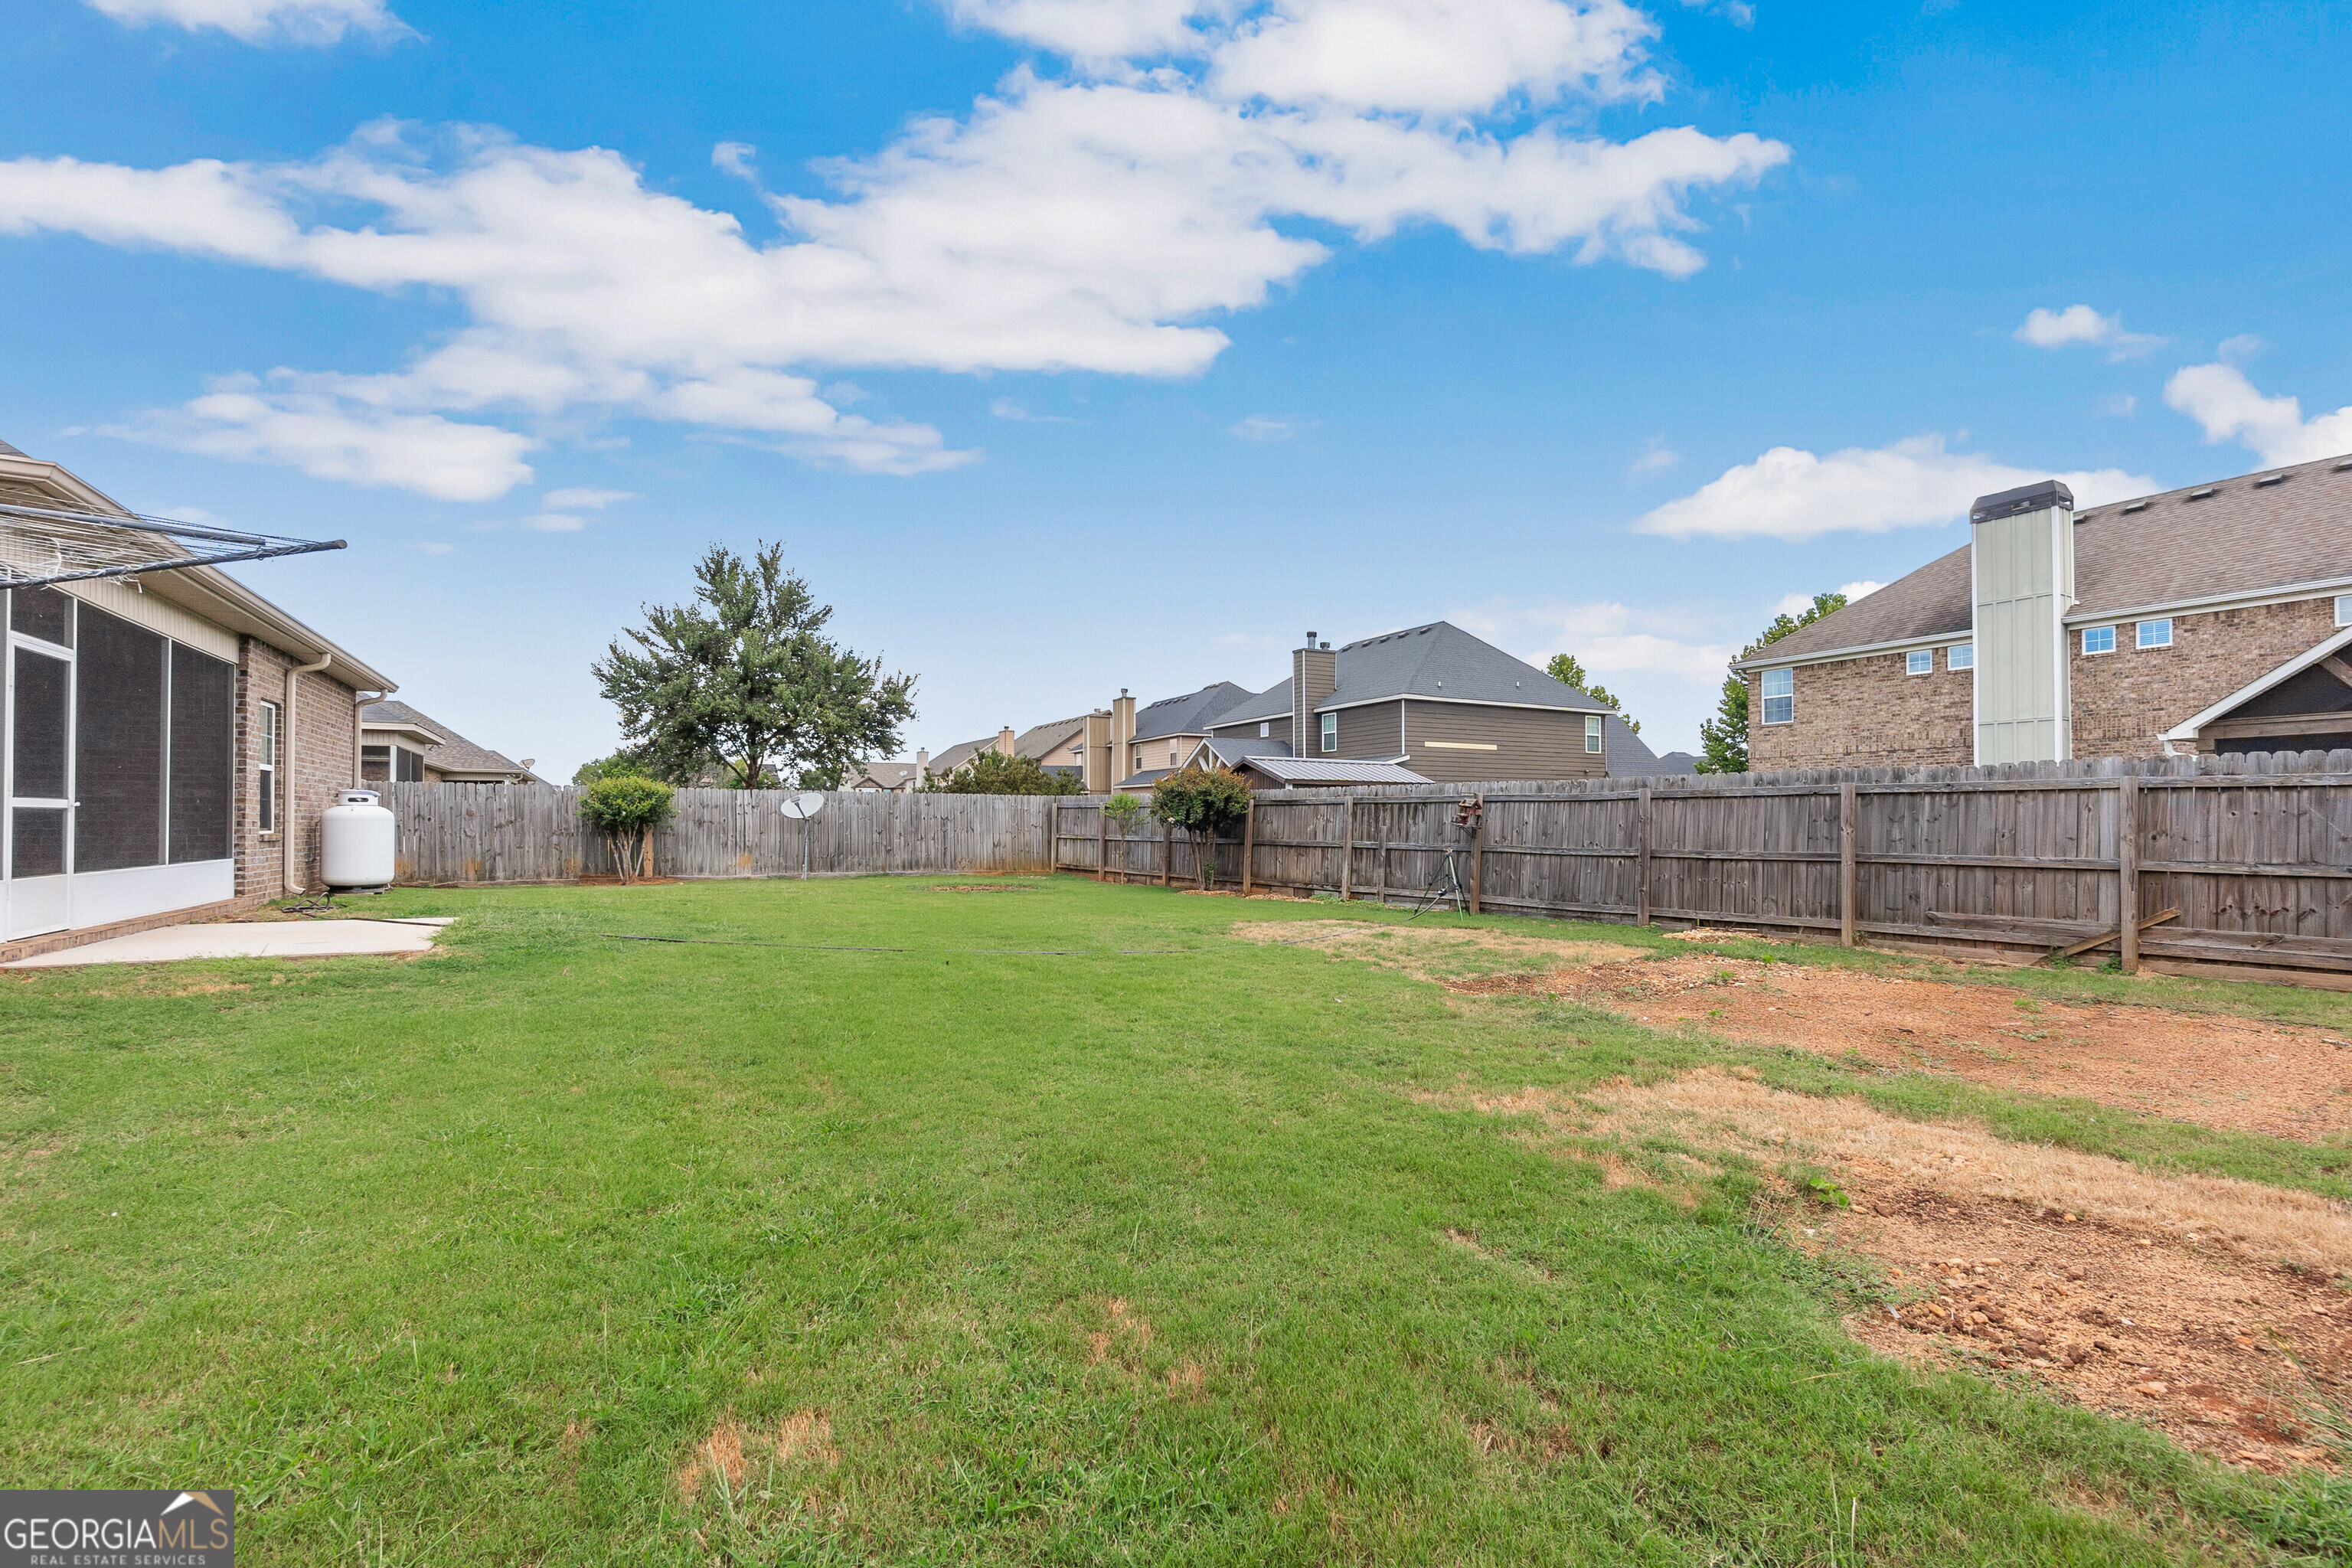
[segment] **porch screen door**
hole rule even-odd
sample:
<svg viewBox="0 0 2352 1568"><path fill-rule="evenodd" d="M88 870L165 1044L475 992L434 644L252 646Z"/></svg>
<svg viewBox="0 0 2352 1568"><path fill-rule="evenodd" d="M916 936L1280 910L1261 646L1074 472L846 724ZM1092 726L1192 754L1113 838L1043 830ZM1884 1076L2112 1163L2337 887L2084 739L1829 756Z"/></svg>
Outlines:
<svg viewBox="0 0 2352 1568"><path fill-rule="evenodd" d="M70 920L68 890L73 834L72 662L69 655L49 652L18 640L10 650L7 746L7 938L15 939L65 928Z"/></svg>

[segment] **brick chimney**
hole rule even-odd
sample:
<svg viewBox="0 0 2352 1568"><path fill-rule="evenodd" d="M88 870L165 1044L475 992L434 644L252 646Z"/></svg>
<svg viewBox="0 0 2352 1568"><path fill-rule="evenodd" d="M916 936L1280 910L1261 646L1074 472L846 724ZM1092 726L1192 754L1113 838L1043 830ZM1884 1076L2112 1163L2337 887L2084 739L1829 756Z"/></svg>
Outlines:
<svg viewBox="0 0 2352 1568"><path fill-rule="evenodd" d="M1304 647L1293 651L1293 683L1292 744L1294 756L1304 758L1320 753L1316 707L1336 691L1336 657L1326 641L1318 644L1315 631L1308 630Z"/></svg>
<svg viewBox="0 0 2352 1568"><path fill-rule="evenodd" d="M994 748L1001 754L1010 757L1015 753L1016 733L1011 727L1001 728Z"/></svg>
<svg viewBox="0 0 2352 1568"><path fill-rule="evenodd" d="M928 781L929 774L929 754L927 748L920 748L917 754L915 780L919 784Z"/></svg>
<svg viewBox="0 0 2352 1568"><path fill-rule="evenodd" d="M2063 482L2044 481L1979 498L1970 509L1975 759L1979 765L2069 759L2072 753L2069 647L2063 619L2074 604L2074 496Z"/></svg>
<svg viewBox="0 0 2352 1568"><path fill-rule="evenodd" d="M1108 791L1121 778L1128 776L1129 770L1124 765L1129 757L1137 728L1137 702L1124 687L1112 705L1108 757L1109 772L1103 785Z"/></svg>

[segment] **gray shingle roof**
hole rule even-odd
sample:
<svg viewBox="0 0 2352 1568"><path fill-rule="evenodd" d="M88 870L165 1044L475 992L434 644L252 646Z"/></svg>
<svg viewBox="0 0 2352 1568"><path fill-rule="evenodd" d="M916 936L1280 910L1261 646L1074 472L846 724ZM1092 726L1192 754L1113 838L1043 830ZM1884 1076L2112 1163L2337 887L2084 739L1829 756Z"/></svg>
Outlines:
<svg viewBox="0 0 2352 1568"><path fill-rule="evenodd" d="M2352 576L2352 460L2336 458L2091 508L2076 515L2076 603L2070 620L2193 600ZM1773 661L1918 637L1965 635L1971 629L1969 549L1963 545L1848 607L1775 643L1756 657Z"/></svg>
<svg viewBox="0 0 2352 1568"><path fill-rule="evenodd" d="M1669 771L1659 766L1659 759L1619 715L1612 713L1604 720L1604 742L1607 775L1621 777L1653 775Z"/></svg>
<svg viewBox="0 0 2352 1568"><path fill-rule="evenodd" d="M1213 723L1220 728L1244 723L1276 721L1286 721L1291 715L1292 680L1286 678L1265 691L1234 705L1219 715Z"/></svg>
<svg viewBox="0 0 2352 1568"><path fill-rule="evenodd" d="M1014 751L1015 756L1041 758L1058 749L1085 726L1085 715L1033 727L1017 737Z"/></svg>
<svg viewBox="0 0 2352 1568"><path fill-rule="evenodd" d="M1582 711L1607 712L1605 705L1447 622L1442 621L1352 642L1337 650L1337 690L1317 707L1317 711L1402 696L1537 706Z"/></svg>
<svg viewBox="0 0 2352 1568"><path fill-rule="evenodd" d="M1203 742L1221 763L1229 766L1244 758L1289 755L1291 749L1286 739L1250 737L1214 737Z"/></svg>
<svg viewBox="0 0 2352 1568"><path fill-rule="evenodd" d="M943 775L962 765L981 751L993 748L999 737L992 734L981 740L959 743L948 749L930 760L929 767L933 775Z"/></svg>
<svg viewBox="0 0 2352 1568"><path fill-rule="evenodd" d="M522 778L534 777L523 765L464 738L448 726L396 700L378 700L362 709L362 726L413 724L441 737L441 743L423 752L425 766L446 773L502 773Z"/></svg>
<svg viewBox="0 0 2352 1568"><path fill-rule="evenodd" d="M1187 695L1158 700L1138 711L1135 741L1145 741L1171 735L1204 733L1209 723L1253 697L1245 689L1229 681L1220 681Z"/></svg>

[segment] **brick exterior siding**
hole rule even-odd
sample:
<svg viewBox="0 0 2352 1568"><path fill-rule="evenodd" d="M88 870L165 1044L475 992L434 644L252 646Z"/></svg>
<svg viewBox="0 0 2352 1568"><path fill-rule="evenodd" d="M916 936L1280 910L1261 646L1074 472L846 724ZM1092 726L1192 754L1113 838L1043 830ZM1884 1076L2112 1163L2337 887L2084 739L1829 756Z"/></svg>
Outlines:
<svg viewBox="0 0 2352 1568"><path fill-rule="evenodd" d="M280 757L277 830L265 836L258 827L258 705L266 700L279 703L281 748L289 676L298 662L249 637L241 638L237 684L236 834L238 896L268 900L297 888L315 888L319 864L318 824L336 793L352 785L360 714L353 689L329 670L302 675L295 697L294 755Z"/></svg>
<svg viewBox="0 0 2352 1568"><path fill-rule="evenodd" d="M2133 621L2116 622L2116 651L2086 657L2081 653L2081 628L2069 628L2069 651L2075 758L2162 754L2162 733L2335 633L2332 596L2277 605L2173 616L2174 643L2162 649L2137 649ZM1974 762L1972 671L1950 671L1940 646L1932 675L1908 676L1902 653L1798 667L1794 672L1795 721L1782 726L1763 724L1759 672L1749 672L1750 768L1759 771L1816 767L1970 764Z"/></svg>

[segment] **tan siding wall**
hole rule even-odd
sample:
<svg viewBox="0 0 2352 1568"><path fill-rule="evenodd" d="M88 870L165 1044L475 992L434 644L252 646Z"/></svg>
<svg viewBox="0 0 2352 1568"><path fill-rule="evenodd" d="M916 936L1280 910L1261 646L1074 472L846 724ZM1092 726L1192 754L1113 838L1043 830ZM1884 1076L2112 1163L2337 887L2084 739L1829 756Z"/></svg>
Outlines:
<svg viewBox="0 0 2352 1568"><path fill-rule="evenodd" d="M1409 701L1405 706L1406 766L1438 783L1598 777L1606 773L1606 754L1585 752L1583 713L1425 701ZM1432 748L1431 741L1451 741L1495 745L1494 752Z"/></svg>
<svg viewBox="0 0 2352 1568"><path fill-rule="evenodd" d="M1320 751L1319 717L1311 717L1307 747L1303 754L1308 758L1384 759L1397 756L1401 752L1400 702L1389 701L1343 709L1338 712L1338 750L1328 753Z"/></svg>
<svg viewBox="0 0 2352 1568"><path fill-rule="evenodd" d="M2335 633L2332 596L2273 605L2174 616L2174 644L2168 648L2137 650L2133 621L2116 622L2116 652L2085 657L2081 652L2081 627L2068 631L2075 757L2161 755L2162 733ZM1900 653L1799 668L1795 670L1796 721L1788 725L1763 725L1759 676L1750 676L1750 766L1757 771L1829 766L1972 764L1972 687L1969 672L1950 672L1939 647L1934 675L1908 677Z"/></svg>

